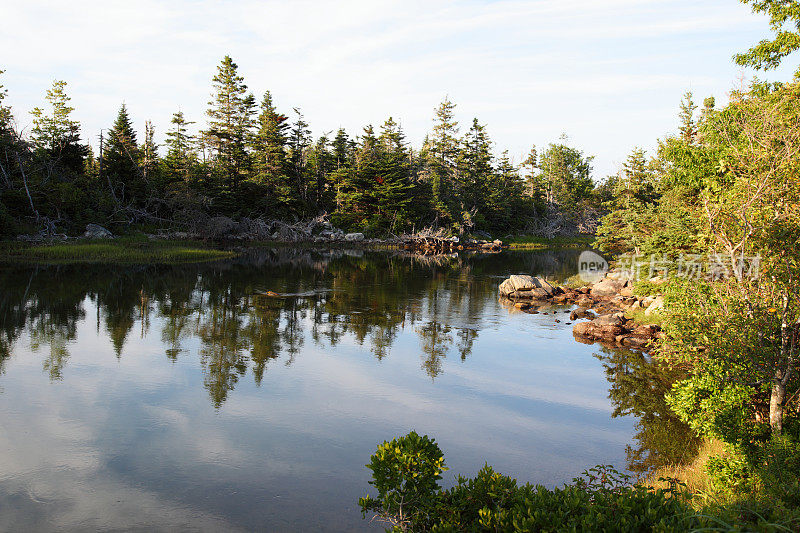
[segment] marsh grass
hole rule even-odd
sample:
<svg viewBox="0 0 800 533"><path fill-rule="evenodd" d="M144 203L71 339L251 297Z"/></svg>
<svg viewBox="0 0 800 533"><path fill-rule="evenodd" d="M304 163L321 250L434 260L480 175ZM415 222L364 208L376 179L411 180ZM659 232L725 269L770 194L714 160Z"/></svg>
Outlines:
<svg viewBox="0 0 800 533"><path fill-rule="evenodd" d="M573 237L556 237L549 239L543 237L531 236L516 236L507 240L506 244L513 250L536 250L558 248L590 248L595 237L588 235L580 235Z"/></svg>
<svg viewBox="0 0 800 533"><path fill-rule="evenodd" d="M93 240L35 245L25 243L11 242L0 243L0 261L19 263L60 264L91 263L126 264L171 264L203 262L234 257L235 252L210 248L201 243L189 241L152 241L145 238L131 237L123 237L112 240Z"/></svg>

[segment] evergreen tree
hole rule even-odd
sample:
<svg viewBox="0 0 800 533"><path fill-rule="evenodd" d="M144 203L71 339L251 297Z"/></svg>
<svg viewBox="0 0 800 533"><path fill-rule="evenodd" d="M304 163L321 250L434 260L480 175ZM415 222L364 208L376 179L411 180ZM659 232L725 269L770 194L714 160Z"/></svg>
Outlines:
<svg viewBox="0 0 800 533"><path fill-rule="evenodd" d="M159 181L159 165L158 146L154 139L155 132L151 121L145 121L145 138L144 142L140 148L141 162L140 162L142 177L146 183L150 183L154 181Z"/></svg>
<svg viewBox="0 0 800 533"><path fill-rule="evenodd" d="M454 220L452 201L455 193L454 186L456 179L458 150L459 146L458 135L459 128L454 116L455 105L446 97L436 110L433 129L424 148L426 153L427 165L425 176L430 183L432 194L432 203L437 219L442 218L450 221Z"/></svg>
<svg viewBox="0 0 800 533"><path fill-rule="evenodd" d="M208 129L203 133L211 151L215 170L222 179L224 187L231 191L235 191L241 181L245 178L250 166L247 145L251 129L255 103L254 97L246 92L247 88L243 78L238 73L238 66L227 54L219 66L213 80L214 93L207 112L209 118Z"/></svg>
<svg viewBox="0 0 800 533"><path fill-rule="evenodd" d="M52 88L47 90L46 97L51 109L49 114L39 107L33 108L33 126L31 131L34 145L39 153L41 158L47 161L48 173L55 171L66 171L78 173L83 169L83 163L88 151L86 146L80 144L80 127L78 122L71 119L70 115L75 109L69 105L71 98L65 93L66 81L55 80Z"/></svg>
<svg viewBox="0 0 800 533"><path fill-rule="evenodd" d="M478 215L479 226L485 219L489 206L488 199L490 194L495 192L490 190L493 184L493 157L491 151L491 142L484 126L479 123L478 119L474 118L471 126L461 141L457 165L458 170L456 174L458 181L456 188L458 192L460 216L459 222L468 228L472 228L475 222L475 216Z"/></svg>
<svg viewBox="0 0 800 533"><path fill-rule="evenodd" d="M4 129L9 128L12 118L11 108L3 104L3 100L7 97L7 89L0 82L0 129ZM4 70L0 69L0 76L4 75Z"/></svg>
<svg viewBox="0 0 800 533"><path fill-rule="evenodd" d="M139 166L140 153L135 132L125 104L123 103L120 108L117 118L112 127L108 132L107 140L102 154L104 171L110 184L112 196L118 201L125 202L144 199L146 192L145 182Z"/></svg>
<svg viewBox="0 0 800 533"><path fill-rule="evenodd" d="M322 135L314 145L310 152L309 162L310 174L314 182L312 203L317 211L325 210L329 200L326 196L326 185L327 177L333 168L333 157L328 149L329 141L327 135Z"/></svg>
<svg viewBox="0 0 800 533"><path fill-rule="evenodd" d="M539 172L535 177L535 195L542 199L550 212L557 210L569 216L577 213L581 206L590 196L594 185L591 178L592 162L593 158L584 156L582 152L561 142L556 144L550 144L547 150L542 153L539 159Z"/></svg>
<svg viewBox="0 0 800 533"><path fill-rule="evenodd" d="M297 201L299 201L302 207L297 208L301 210L308 206L308 180L306 174L306 168L308 149L311 143L310 132L302 114L298 108L293 108L297 116L291 131L288 145L289 149L289 172L292 184L293 192L292 196Z"/></svg>
<svg viewBox="0 0 800 533"><path fill-rule="evenodd" d="M171 121L172 127L166 134L167 140L166 139L167 152L164 161L166 172L174 177L173 181L187 181L191 174L192 168L196 160L196 155L193 150L194 138L188 131L188 126L195 123L186 120L182 111L173 114Z"/></svg>
<svg viewBox="0 0 800 533"><path fill-rule="evenodd" d="M336 168L340 169L351 165L352 161L352 148L349 137L343 128L339 128L332 144L333 156L335 160Z"/></svg>
<svg viewBox="0 0 800 533"><path fill-rule="evenodd" d="M286 152L288 123L287 117L277 112L269 90L264 95L261 104L261 110L256 121L257 130L253 138L252 146L253 150L253 179L256 183L265 185L278 202L287 205L291 203L291 189L288 182Z"/></svg>

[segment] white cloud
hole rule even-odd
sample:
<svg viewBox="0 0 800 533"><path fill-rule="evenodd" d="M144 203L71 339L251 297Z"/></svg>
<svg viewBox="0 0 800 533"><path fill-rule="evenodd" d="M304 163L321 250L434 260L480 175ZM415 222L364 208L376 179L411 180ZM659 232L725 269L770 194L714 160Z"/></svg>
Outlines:
<svg viewBox="0 0 800 533"><path fill-rule="evenodd" d="M20 123L29 124L28 110L41 103L44 92L54 78L66 79L86 136L95 139L100 129L110 125L121 102L125 100L140 130L145 119L152 119L162 135L173 111L181 109L201 126L215 66L224 54L231 54L255 94L270 88L283 111L300 106L317 134L343 126L356 135L366 123L381 123L389 114L402 121L412 142L419 143L430 124L433 108L446 93L459 104L459 117L466 122L476 115L489 126L499 149L508 148L519 157L532 144L544 144L565 131L589 153L596 154L598 174L608 173L633 145L647 145L674 127L674 113L683 90L693 88L702 96L712 93L723 98L737 72L729 57L766 34L766 23L735 2L674 0L476 1L346 2L174 1L52 3L38 0L5 4L3 18L9 21L0 37L6 83ZM649 120L642 120L641 101L646 101Z"/></svg>

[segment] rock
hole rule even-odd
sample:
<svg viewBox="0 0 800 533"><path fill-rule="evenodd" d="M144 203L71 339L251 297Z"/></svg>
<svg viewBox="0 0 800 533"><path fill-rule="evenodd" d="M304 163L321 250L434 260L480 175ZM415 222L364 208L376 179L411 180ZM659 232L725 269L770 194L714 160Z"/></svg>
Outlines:
<svg viewBox="0 0 800 533"><path fill-rule="evenodd" d="M572 311L570 314L570 320L574 321L579 319L586 318L594 319L596 315L589 310L585 308L581 307Z"/></svg>
<svg viewBox="0 0 800 533"><path fill-rule="evenodd" d="M643 308L647 308L651 303L655 301L656 297L652 296L646 296L648 297L644 297L641 301L641 305Z"/></svg>
<svg viewBox="0 0 800 533"><path fill-rule="evenodd" d="M601 326L611 325L620 326L624 324L626 320L622 313L614 313L610 314L602 315L591 321L593 325L603 327Z"/></svg>
<svg viewBox="0 0 800 533"><path fill-rule="evenodd" d="M585 337L590 335L589 334L594 328L590 322L578 322L573 325L573 335L583 336Z"/></svg>
<svg viewBox="0 0 800 533"><path fill-rule="evenodd" d="M593 296L607 298L615 296L621 291L624 286L624 282L608 278L606 278L592 285L590 293Z"/></svg>
<svg viewBox="0 0 800 533"><path fill-rule="evenodd" d="M542 299L546 299L549 295L547 291L543 288L534 288L530 289L524 290L519 290L512 293L508 296L515 298L523 298Z"/></svg>
<svg viewBox="0 0 800 533"><path fill-rule="evenodd" d="M217 216L209 219L203 226L201 230L201 235L206 238L213 239L220 239L229 236L238 229L238 224L228 217L222 216Z"/></svg>
<svg viewBox="0 0 800 533"><path fill-rule="evenodd" d="M633 287L629 285L624 287L620 290L619 294L624 297L632 297L633 295Z"/></svg>
<svg viewBox="0 0 800 533"><path fill-rule="evenodd" d="M101 238L112 238L113 236L112 232L101 226L93 223L88 223L83 237L96 239Z"/></svg>
<svg viewBox="0 0 800 533"><path fill-rule="evenodd" d="M663 311L664 307L664 301L663 296L657 296L653 301L647 308L644 313L647 316L651 316L655 314L659 314Z"/></svg>
<svg viewBox="0 0 800 533"><path fill-rule="evenodd" d="M344 236L345 240L349 242L356 242L363 241L365 237L363 233L349 233Z"/></svg>
<svg viewBox="0 0 800 533"><path fill-rule="evenodd" d="M536 296L529 295L526 297L549 297L553 295L556 290L547 281L541 278L527 275L513 275L500 284L499 289L501 295L506 296L523 291L534 291Z"/></svg>
<svg viewBox="0 0 800 533"><path fill-rule="evenodd" d="M618 325L604 325L594 329L596 336L605 340L614 340L617 335L624 333L624 328Z"/></svg>
<svg viewBox="0 0 800 533"><path fill-rule="evenodd" d="M624 336L621 343L623 346L642 349L648 347L651 341L651 337L642 337L633 335L631 336Z"/></svg>
<svg viewBox="0 0 800 533"><path fill-rule="evenodd" d="M606 275L606 278L615 280L620 281L624 283L631 280L631 273L628 271L618 270L609 271Z"/></svg>
<svg viewBox="0 0 800 533"><path fill-rule="evenodd" d="M522 302L518 302L513 305L517 308L523 310L527 309L531 307L529 303Z"/></svg>
<svg viewBox="0 0 800 533"><path fill-rule="evenodd" d="M529 290L537 287L533 277L526 275L512 275L500 284L499 289L500 294L506 296L522 290Z"/></svg>
<svg viewBox="0 0 800 533"><path fill-rule="evenodd" d="M496 245L497 246L502 246L503 244L503 242L501 240L497 239L493 241L492 240L492 244Z"/></svg>
<svg viewBox="0 0 800 533"><path fill-rule="evenodd" d="M632 332L633 335L644 337L654 337L656 333L660 328L655 325L641 325L634 328Z"/></svg>

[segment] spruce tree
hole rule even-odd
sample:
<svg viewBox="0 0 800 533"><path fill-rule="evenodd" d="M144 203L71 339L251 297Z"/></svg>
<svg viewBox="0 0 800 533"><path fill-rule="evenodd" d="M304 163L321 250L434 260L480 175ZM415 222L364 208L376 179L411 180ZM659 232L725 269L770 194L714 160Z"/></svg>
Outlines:
<svg viewBox="0 0 800 533"><path fill-rule="evenodd" d="M461 142L458 157L458 181L456 189L459 202L461 223L471 228L475 214L482 213L486 217L487 204L493 179L491 144L485 126L480 124L476 117Z"/></svg>
<svg viewBox="0 0 800 533"><path fill-rule="evenodd" d="M456 179L458 148L458 124L454 116L455 105L446 97L436 110L433 129L426 146L427 166L425 174L431 185L432 203L437 219L442 218L449 220L453 219L452 206L454 183Z"/></svg>
<svg viewBox="0 0 800 533"><path fill-rule="evenodd" d="M260 112L256 120L257 130L252 140L253 168L253 181L268 188L276 201L287 206L291 204L291 188L288 182L286 152L288 123L287 117L277 112L273 102L271 94L268 90L262 99Z"/></svg>
<svg viewBox="0 0 800 533"><path fill-rule="evenodd" d="M233 192L249 171L249 155L247 149L248 138L251 132L255 101L253 96L247 93L247 88L243 78L238 73L238 66L227 54L219 66L213 80L214 93L207 112L209 118L207 131L202 132L212 152L212 160L216 171L222 179L224 187Z"/></svg>
<svg viewBox="0 0 800 533"><path fill-rule="evenodd" d="M107 138L102 155L104 171L108 178L112 195L117 201L126 202L133 200L143 200L146 193L145 183L139 166L140 156L136 133L134 129L125 104L123 103L120 108L118 115L112 127L108 132Z"/></svg>
<svg viewBox="0 0 800 533"><path fill-rule="evenodd" d="M78 122L71 119L70 115L75 109L69 105L71 98L65 93L66 81L55 80L52 87L46 91L46 99L50 105L50 113L46 113L43 109L36 107L31 113L33 117L33 126L31 131L34 145L40 156L46 159L48 170L66 171L79 174L83 168L85 158L88 152L88 148L80 143L80 126Z"/></svg>
<svg viewBox="0 0 800 533"><path fill-rule="evenodd" d="M311 143L310 131L301 111L297 108L293 108L297 116L289 137L289 165L288 165L290 177L292 184L292 200L299 203L298 209L302 210L308 204L308 180L306 174L306 168L308 149Z"/></svg>
<svg viewBox="0 0 800 533"><path fill-rule="evenodd" d="M186 120L182 111L173 114L171 121L172 127L166 134L167 153L164 159L164 164L168 173L172 176L175 181L187 181L190 177L192 168L196 160L196 155L193 150L194 138L188 131L188 126L195 123Z"/></svg>
<svg viewBox="0 0 800 533"><path fill-rule="evenodd" d="M139 150L141 159L140 164L142 177L146 183L160 182L159 167L158 145L155 141L155 131L151 121L145 121L145 139Z"/></svg>

